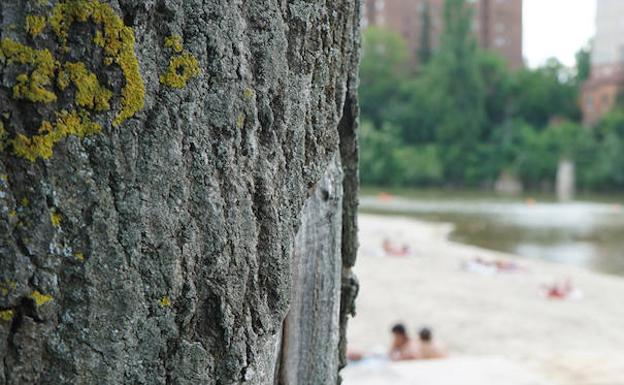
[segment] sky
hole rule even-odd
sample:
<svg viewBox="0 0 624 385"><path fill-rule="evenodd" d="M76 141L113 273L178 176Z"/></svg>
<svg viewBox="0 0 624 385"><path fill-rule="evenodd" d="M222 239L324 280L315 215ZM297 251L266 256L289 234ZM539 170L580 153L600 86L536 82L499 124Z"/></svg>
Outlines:
<svg viewBox="0 0 624 385"><path fill-rule="evenodd" d="M575 53L589 41L595 32L596 0L524 0L524 56L529 66L534 67L541 65L550 57L555 57L568 66L573 66L575 62Z"/></svg>

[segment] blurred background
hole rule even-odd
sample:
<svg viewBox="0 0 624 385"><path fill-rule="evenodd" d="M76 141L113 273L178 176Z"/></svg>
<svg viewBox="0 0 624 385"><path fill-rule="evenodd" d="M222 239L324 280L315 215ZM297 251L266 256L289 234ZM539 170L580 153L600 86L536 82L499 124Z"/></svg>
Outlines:
<svg viewBox="0 0 624 385"><path fill-rule="evenodd" d="M350 330L350 351L356 353L346 372L346 384L518 384L624 385L624 327L620 299L624 293L624 116L624 0L364 0L362 61L360 73L362 198L361 202L359 274L362 286L357 315ZM416 331L424 325L432 327L450 354L443 362L383 363L393 338L389 330L396 322L404 323L418 346Z"/></svg>
<svg viewBox="0 0 624 385"><path fill-rule="evenodd" d="M361 69L362 139L362 184L367 185L402 187L456 187L506 190L514 182L516 188L531 191L554 191L558 167L563 160L575 163L578 188L583 191L613 191L624 187L624 158L621 150L624 125L621 63L624 58L624 1L600 0L597 14L595 0L500 0L470 1L366 0L364 20L364 45Z"/></svg>

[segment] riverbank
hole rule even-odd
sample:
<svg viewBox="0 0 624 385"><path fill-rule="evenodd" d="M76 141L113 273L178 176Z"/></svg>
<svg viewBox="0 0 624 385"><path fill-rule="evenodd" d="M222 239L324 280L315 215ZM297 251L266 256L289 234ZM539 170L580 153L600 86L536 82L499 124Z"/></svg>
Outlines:
<svg viewBox="0 0 624 385"><path fill-rule="evenodd" d="M420 187L414 188L363 186L360 189L360 196L376 197L382 195L418 200L444 199L451 200L465 200L499 202L507 202L532 200L551 203L557 202L557 198L555 192L529 190L517 195L496 193L493 189L465 188L442 188L438 187L424 188ZM575 196L575 200L580 201L588 201L609 204L624 204L622 197L622 191L603 192L597 191L578 191Z"/></svg>
<svg viewBox="0 0 624 385"><path fill-rule="evenodd" d="M360 253L355 270L362 286L357 302L357 315L349 325L349 348L370 352L384 351L389 341L388 328L397 321L405 322L413 333L422 325L432 326L438 339L445 344L453 357L462 359L486 357L502 359L538 374L551 384L564 385L624 384L624 337L622 297L624 293L624 279L590 272L577 267L525 259L448 241L451 225L429 223L403 218L369 215L360 215ZM476 258L491 260L514 260L523 270L513 273L485 274L465 271L461 265ZM548 300L542 293L541 286L568 278L583 292L580 300ZM385 257L382 247L383 239L390 239L394 245L408 245L412 255L407 257ZM353 368L346 377L348 385L349 376L357 376L357 369Z"/></svg>
<svg viewBox="0 0 624 385"><path fill-rule="evenodd" d="M624 276L624 238L621 236L624 228L624 210L620 204L610 204L588 201L580 201L561 203L537 201L473 199L464 198L463 195L412 199L387 195L361 196L360 207L362 212L381 215L402 215L428 221L452 223L454 227L450 240L501 252L516 254L526 257L557 262L563 262L602 273Z"/></svg>

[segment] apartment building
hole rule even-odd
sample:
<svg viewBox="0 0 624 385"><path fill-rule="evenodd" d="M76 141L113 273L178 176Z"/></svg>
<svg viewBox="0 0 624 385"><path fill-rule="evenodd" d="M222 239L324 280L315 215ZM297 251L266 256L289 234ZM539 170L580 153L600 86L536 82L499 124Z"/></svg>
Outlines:
<svg viewBox="0 0 624 385"><path fill-rule="evenodd" d="M596 29L596 34L592 45L590 78L583 86L581 98L582 102L583 120L586 125L592 125L599 121L602 116L613 108L619 94L623 91L624 81L624 24L622 20L624 16L624 0L597 0Z"/></svg>
<svg viewBox="0 0 624 385"><path fill-rule="evenodd" d="M365 0L363 27L372 25L385 27L393 30L404 37L408 45L412 57L415 63L422 40L424 12L429 12L430 18L430 40L433 48L439 45L441 35L443 31L444 5L444 0ZM473 29L482 48L496 52L505 58L511 68L519 68L523 66L522 46L523 42L522 29L522 0L467 0L468 5L473 7Z"/></svg>

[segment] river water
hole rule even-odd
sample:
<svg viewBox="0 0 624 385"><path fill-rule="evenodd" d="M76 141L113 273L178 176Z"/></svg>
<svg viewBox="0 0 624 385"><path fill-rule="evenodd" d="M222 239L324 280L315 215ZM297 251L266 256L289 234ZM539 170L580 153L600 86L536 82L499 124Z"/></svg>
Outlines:
<svg viewBox="0 0 624 385"><path fill-rule="evenodd" d="M454 230L451 235L451 240L528 257L575 265L610 274L624 275L624 209L619 204L588 202L558 203L545 203L530 201L506 201L471 199L390 198L386 196L383 200L378 197L361 197L361 209L366 212L384 213L411 216L424 220L450 223L454 225Z"/></svg>

